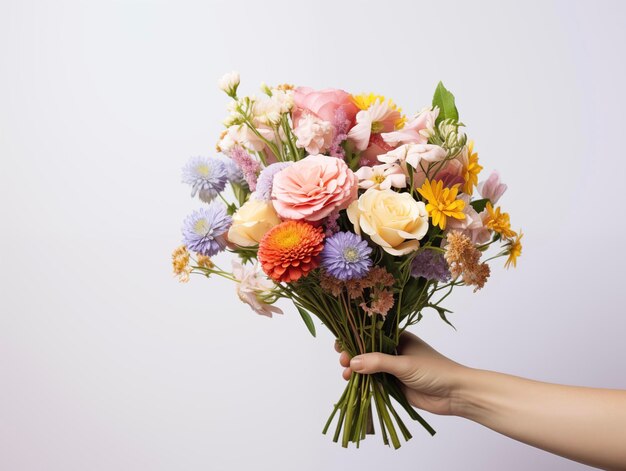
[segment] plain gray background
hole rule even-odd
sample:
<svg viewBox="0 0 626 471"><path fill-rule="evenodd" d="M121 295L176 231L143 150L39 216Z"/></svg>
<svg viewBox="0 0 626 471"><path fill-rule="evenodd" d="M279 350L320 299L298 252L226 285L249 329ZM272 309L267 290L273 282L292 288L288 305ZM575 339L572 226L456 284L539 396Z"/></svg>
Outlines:
<svg viewBox="0 0 626 471"><path fill-rule="evenodd" d="M566 470L584 467L515 442L463 419L425 415L439 432L433 439L413 423L414 439L395 452L382 446L379 436L367 439L360 450L343 450L319 431L344 386L330 336L321 328L317 340L310 337L293 308L271 320L257 316L237 300L231 283L198 279L182 286L171 277L170 252L180 241L180 222L197 205L180 182L180 168L190 155L212 155L227 101L215 83L225 71L240 70L243 92L254 93L262 81L375 92L391 96L410 114L428 103L440 78L456 94L458 107L487 172L497 168L510 189L501 202L524 233L524 251L517 270L504 271L499 260L484 291L458 290L450 300L456 332L430 314L414 331L444 353L464 364L562 383L626 389L624 209L625 10L623 2L362 2L20 1L2 0L0 8L0 470L226 470L453 469Z"/></svg>

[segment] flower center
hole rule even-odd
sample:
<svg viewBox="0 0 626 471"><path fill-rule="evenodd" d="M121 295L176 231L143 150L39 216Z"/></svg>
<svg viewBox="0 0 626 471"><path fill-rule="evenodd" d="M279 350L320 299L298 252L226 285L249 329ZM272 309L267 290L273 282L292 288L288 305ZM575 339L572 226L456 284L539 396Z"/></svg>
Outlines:
<svg viewBox="0 0 626 471"><path fill-rule="evenodd" d="M196 167L196 172L200 175L205 177L209 175L210 171L210 167L209 166L205 164L201 164Z"/></svg>
<svg viewBox="0 0 626 471"><path fill-rule="evenodd" d="M378 174L373 177L373 181L378 184L382 183L385 179L385 176L381 174Z"/></svg>
<svg viewBox="0 0 626 471"><path fill-rule="evenodd" d="M357 261L358 261L359 257L358 251L354 248L352 247L348 247L344 249L343 254L345 261L353 263Z"/></svg>
<svg viewBox="0 0 626 471"><path fill-rule="evenodd" d="M194 225L194 231L199 235L205 236L210 230L210 227L208 223L205 219L201 219L197 221L196 221Z"/></svg>
<svg viewBox="0 0 626 471"><path fill-rule="evenodd" d="M372 122L371 128L371 132L375 134L377 134L383 131L384 127L383 123L375 121L376 122Z"/></svg>

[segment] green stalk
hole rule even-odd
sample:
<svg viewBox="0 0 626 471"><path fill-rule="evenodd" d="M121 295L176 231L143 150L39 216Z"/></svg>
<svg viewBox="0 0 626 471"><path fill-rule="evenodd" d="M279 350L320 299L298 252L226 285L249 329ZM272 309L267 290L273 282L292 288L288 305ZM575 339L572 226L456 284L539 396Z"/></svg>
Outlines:
<svg viewBox="0 0 626 471"><path fill-rule="evenodd" d="M352 423L354 414L356 397L357 390L361 375L357 373L353 373L354 381L349 394L348 398L346 418L346 423L344 427L344 430L342 442L342 447L347 448L349 443L352 430Z"/></svg>

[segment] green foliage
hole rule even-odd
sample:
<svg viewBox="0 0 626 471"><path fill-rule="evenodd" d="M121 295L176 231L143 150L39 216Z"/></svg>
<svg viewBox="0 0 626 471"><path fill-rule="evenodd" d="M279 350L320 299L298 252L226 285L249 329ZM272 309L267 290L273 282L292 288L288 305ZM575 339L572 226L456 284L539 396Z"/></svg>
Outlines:
<svg viewBox="0 0 626 471"><path fill-rule="evenodd" d="M454 122L458 122L459 114L455 104L455 99L453 94L447 90L441 81L440 81L435 91L433 98L432 105L438 107L440 111L436 122L437 126L441 122L447 120L453 120Z"/></svg>
<svg viewBox="0 0 626 471"><path fill-rule="evenodd" d="M254 261L257 257L257 253L258 247L254 246L255 247L238 247L228 250L232 253L237 254L240 258L243 264Z"/></svg>
<svg viewBox="0 0 626 471"><path fill-rule="evenodd" d="M303 308L299 306L296 303L296 307L306 326L313 337L316 337L316 330L312 318L308 312Z"/></svg>
<svg viewBox="0 0 626 471"><path fill-rule="evenodd" d="M478 213L482 212L485 208L487 203L489 202L489 201L490 200L487 198L476 200L470 203L473 208Z"/></svg>

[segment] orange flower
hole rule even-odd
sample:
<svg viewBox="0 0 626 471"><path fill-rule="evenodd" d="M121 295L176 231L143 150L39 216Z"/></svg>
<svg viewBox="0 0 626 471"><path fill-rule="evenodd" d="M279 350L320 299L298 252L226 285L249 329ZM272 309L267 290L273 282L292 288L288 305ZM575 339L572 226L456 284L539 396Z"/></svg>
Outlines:
<svg viewBox="0 0 626 471"><path fill-rule="evenodd" d="M258 258L265 273L273 280L279 282L290 282L295 281L304 276L319 265L319 255L323 248L323 242L324 236L323 229L302 221L286 221L270 229L261 240L259 245Z"/></svg>

